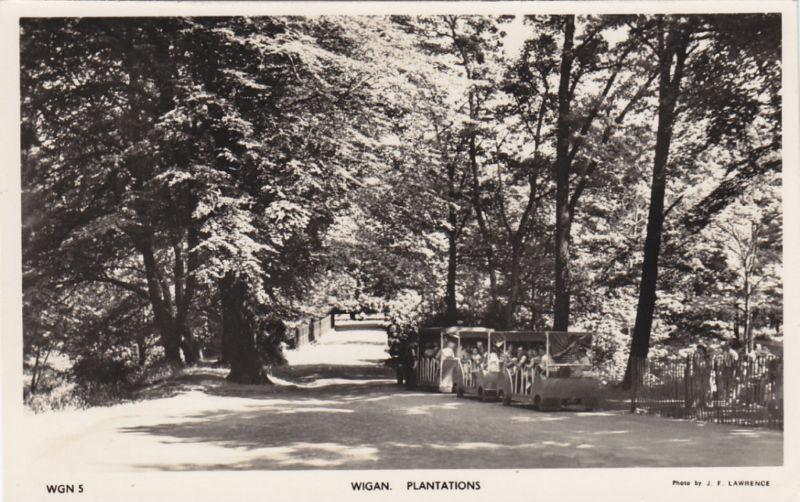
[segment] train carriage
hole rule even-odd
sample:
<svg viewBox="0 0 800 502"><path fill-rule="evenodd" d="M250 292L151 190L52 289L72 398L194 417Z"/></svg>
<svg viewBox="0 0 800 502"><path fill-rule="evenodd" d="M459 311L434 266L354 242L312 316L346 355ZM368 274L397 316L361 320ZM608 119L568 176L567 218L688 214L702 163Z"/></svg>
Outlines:
<svg viewBox="0 0 800 502"><path fill-rule="evenodd" d="M438 327L420 328L416 342L418 352L415 356L415 382L418 387L426 388L448 393L452 392L454 375L458 366L458 361L453 357L446 357L448 341L457 342L457 334L462 330L475 328L449 327L444 328ZM452 350L454 356L456 351Z"/></svg>
<svg viewBox="0 0 800 502"><path fill-rule="evenodd" d="M495 368L487 367L484 360L489 352L493 349L493 330L484 328L469 327L471 328L458 328L450 334L456 342L456 347L455 370L453 374L453 390L459 398L467 395L476 396L482 400L496 397L502 381L502 375L499 364ZM481 363L475 361L470 353L473 349L480 354ZM484 350L479 350L479 344L483 344Z"/></svg>
<svg viewBox="0 0 800 502"><path fill-rule="evenodd" d="M591 371L591 361L588 357L592 341L592 333L547 331L549 332L512 332L502 333L507 343L544 344L546 357L536 367L524 368L505 368L503 380L498 397L507 405L514 402L534 405L541 410L556 410L573 408L590 409L597 407L598 401L597 397L598 385Z"/></svg>
<svg viewBox="0 0 800 502"><path fill-rule="evenodd" d="M441 372L441 367L439 358L433 355L441 350L443 342L443 328L435 328L424 328L420 329L415 340L416 352L413 357L415 358L415 383L417 387L430 388L438 388Z"/></svg>

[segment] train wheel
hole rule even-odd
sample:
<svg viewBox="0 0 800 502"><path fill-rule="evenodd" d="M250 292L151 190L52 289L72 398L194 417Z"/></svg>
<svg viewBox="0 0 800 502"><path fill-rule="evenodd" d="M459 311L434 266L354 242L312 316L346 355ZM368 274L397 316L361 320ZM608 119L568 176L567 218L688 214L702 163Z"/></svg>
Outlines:
<svg viewBox="0 0 800 502"><path fill-rule="evenodd" d="M463 398L464 396L463 388L461 386L455 385L456 389L456 396L459 398Z"/></svg>
<svg viewBox="0 0 800 502"><path fill-rule="evenodd" d="M485 400L484 392L482 387L479 387L477 391L477 395L480 402L484 402Z"/></svg>
<svg viewBox="0 0 800 502"><path fill-rule="evenodd" d="M536 409L540 411L541 411L541 398L539 395L535 395L534 397L533 404L535 408Z"/></svg>
<svg viewBox="0 0 800 502"><path fill-rule="evenodd" d="M504 393L501 389L498 393L498 397L501 401L504 406L509 406L511 403L511 396Z"/></svg>

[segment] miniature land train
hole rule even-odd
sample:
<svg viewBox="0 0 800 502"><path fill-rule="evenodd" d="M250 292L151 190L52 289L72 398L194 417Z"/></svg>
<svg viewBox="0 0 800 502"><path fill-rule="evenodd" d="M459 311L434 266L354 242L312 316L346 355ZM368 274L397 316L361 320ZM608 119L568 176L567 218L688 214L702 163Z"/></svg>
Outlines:
<svg viewBox="0 0 800 502"><path fill-rule="evenodd" d="M583 332L531 331L500 331L479 327L452 326L421 329L410 345L414 364L413 383L418 387L445 393L455 393L458 397L473 396L481 400L496 400L508 405L514 402L532 405L541 410L581 409L588 410L598 407L598 382L592 370L591 354L592 334Z"/></svg>

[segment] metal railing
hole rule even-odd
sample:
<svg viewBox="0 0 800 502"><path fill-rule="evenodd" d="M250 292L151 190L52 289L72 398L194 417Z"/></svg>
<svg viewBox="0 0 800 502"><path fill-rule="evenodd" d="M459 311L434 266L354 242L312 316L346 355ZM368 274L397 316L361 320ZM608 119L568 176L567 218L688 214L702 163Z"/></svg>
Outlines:
<svg viewBox="0 0 800 502"><path fill-rule="evenodd" d="M507 368L506 371L510 379L511 385L511 393L518 395L529 395L532 389L535 369L531 368Z"/></svg>
<svg viewBox="0 0 800 502"><path fill-rule="evenodd" d="M647 361L642 384L633 397L633 406L649 413L680 418L695 418L699 420L748 426L760 426L778 429L783 429L783 362L781 357L762 355L755 357L742 356L738 358L722 355L711 357L696 354L679 360L659 361Z"/></svg>

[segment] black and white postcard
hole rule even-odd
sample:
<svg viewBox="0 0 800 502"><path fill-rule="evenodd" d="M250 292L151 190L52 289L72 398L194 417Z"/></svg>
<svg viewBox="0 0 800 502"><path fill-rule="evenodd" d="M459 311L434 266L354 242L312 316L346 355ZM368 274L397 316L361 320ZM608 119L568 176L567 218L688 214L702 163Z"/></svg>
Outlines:
<svg viewBox="0 0 800 502"><path fill-rule="evenodd" d="M9 2L1 5L2 282L3 493L5 501L221 501L438 500L549 501L800 500L797 432L800 307L797 34L797 2Z"/></svg>

